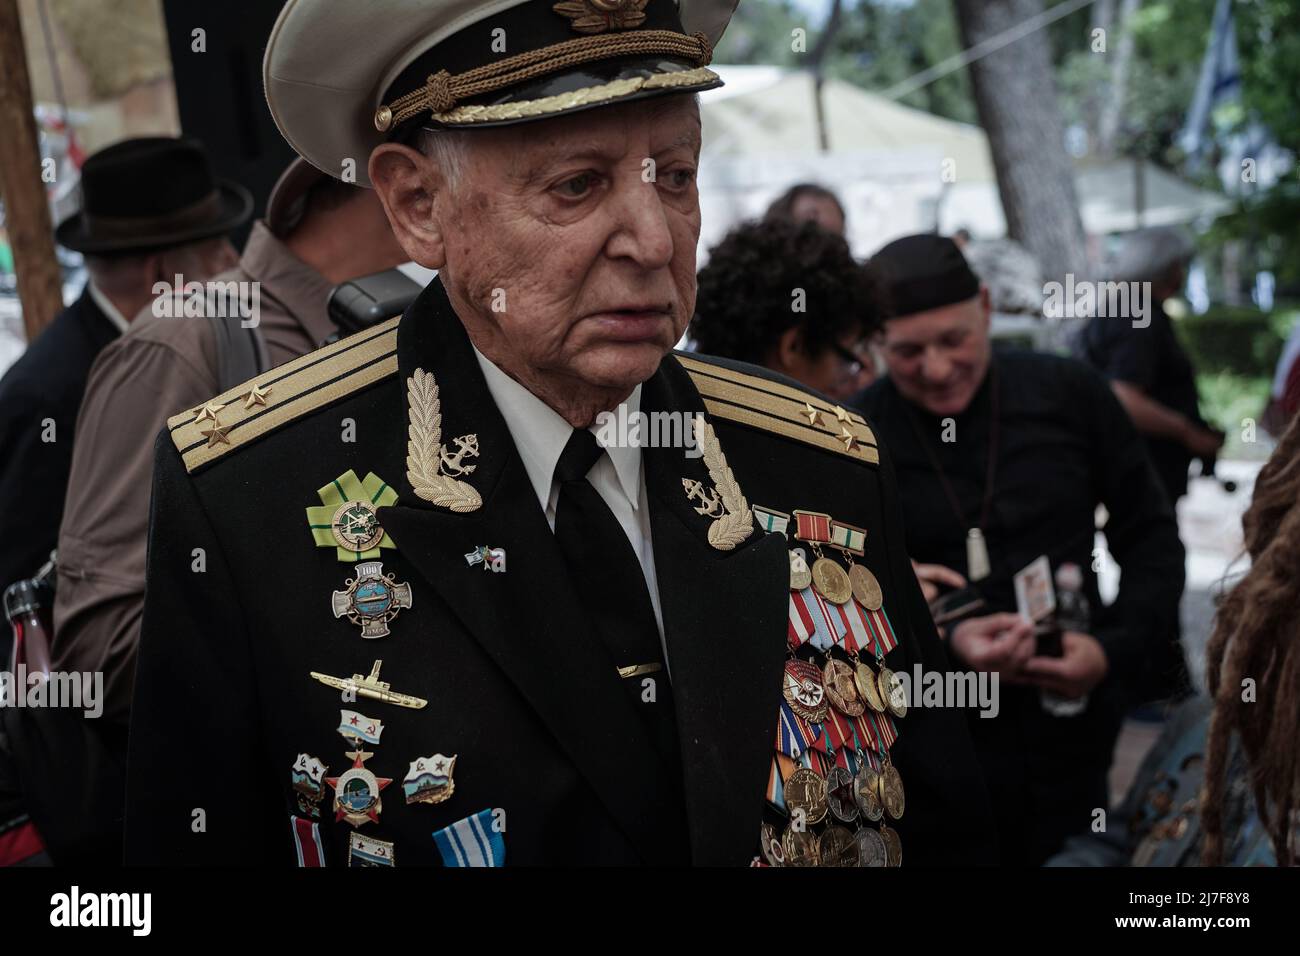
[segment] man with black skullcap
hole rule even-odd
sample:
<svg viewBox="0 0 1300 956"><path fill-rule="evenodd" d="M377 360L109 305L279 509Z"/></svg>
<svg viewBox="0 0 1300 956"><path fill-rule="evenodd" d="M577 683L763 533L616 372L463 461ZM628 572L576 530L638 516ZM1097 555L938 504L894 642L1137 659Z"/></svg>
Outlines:
<svg viewBox="0 0 1300 956"><path fill-rule="evenodd" d="M1131 422L1101 377L1075 360L1039 353L991 349L989 296L951 239L918 234L889 243L873 260L887 289L888 310L882 349L889 375L863 393L861 404L894 452L910 553L918 561L943 565L964 573L972 590L946 606L969 609L942 626L955 662L1001 675L1002 697L998 717L970 721L998 819L1003 862L1034 865L1046 858L1066 835L1089 827L1107 802L1106 776L1127 690L1176 622L1183 581L1183 554L1172 513ZM1028 598L1033 576L1019 573L1045 556L1038 597L1056 595L1060 617L1060 650L1040 642L1027 618L1016 611ZM1123 570L1123 584L1115 604L1103 610L1097 588L1094 539L1096 506L1105 505L1107 546ZM1080 593L1094 611L1086 630L1078 613ZM1064 621L1067 599L1076 610L1071 623Z"/></svg>

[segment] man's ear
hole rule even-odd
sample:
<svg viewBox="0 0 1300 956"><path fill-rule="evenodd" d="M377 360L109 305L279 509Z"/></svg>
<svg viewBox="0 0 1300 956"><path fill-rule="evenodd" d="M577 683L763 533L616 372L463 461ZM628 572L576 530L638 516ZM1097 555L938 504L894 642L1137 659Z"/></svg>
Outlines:
<svg viewBox="0 0 1300 956"><path fill-rule="evenodd" d="M445 265L445 245L436 207L445 183L437 167L418 151L399 143L386 143L374 148L369 159L368 174L383 207L395 237L411 260L426 268L439 269Z"/></svg>
<svg viewBox="0 0 1300 956"><path fill-rule="evenodd" d="M981 283L979 294L979 304L982 322L982 326L987 329L991 323L991 295L989 287L985 284Z"/></svg>
<svg viewBox="0 0 1300 956"><path fill-rule="evenodd" d="M787 374L792 374L791 370L801 367L807 358L803 334L801 327L796 325L788 328L781 334L776 343L775 352L779 366L777 370Z"/></svg>

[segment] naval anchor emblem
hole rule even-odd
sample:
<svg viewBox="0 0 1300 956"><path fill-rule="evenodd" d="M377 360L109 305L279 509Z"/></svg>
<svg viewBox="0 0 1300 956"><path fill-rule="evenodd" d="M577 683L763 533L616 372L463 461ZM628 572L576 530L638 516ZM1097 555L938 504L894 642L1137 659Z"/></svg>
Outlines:
<svg viewBox="0 0 1300 956"><path fill-rule="evenodd" d="M332 610L336 618L347 617L349 621L361 627L361 637L368 639L380 638L390 634L387 624L395 618L400 610L412 607L412 595L409 583L397 583L393 575L384 573L382 562L368 561L356 565L356 577L347 580L345 590L332 592Z"/></svg>

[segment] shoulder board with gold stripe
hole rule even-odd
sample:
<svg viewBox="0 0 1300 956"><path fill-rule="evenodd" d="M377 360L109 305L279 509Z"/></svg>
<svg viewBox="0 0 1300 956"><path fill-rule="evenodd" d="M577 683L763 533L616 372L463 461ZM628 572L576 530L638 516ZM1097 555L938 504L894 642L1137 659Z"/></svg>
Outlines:
<svg viewBox="0 0 1300 956"><path fill-rule="evenodd" d="M879 464L879 453L874 435L862 416L802 389L679 353L675 356L690 375L710 415L781 435L861 461Z"/></svg>
<svg viewBox="0 0 1300 956"><path fill-rule="evenodd" d="M168 420L171 438L182 455L188 473L320 407L397 373L397 317L279 366Z"/></svg>

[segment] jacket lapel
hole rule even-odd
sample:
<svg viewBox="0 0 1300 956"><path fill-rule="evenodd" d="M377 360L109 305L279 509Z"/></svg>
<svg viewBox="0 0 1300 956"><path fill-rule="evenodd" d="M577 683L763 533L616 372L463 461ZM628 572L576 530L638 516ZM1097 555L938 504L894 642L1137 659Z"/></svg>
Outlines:
<svg viewBox="0 0 1300 956"><path fill-rule="evenodd" d="M483 503L475 512L457 513L421 501L404 475L398 505L380 510L381 522L402 553L534 709L632 843L649 863L679 861L683 826L659 754L598 639L590 631L579 598L563 569L562 557L503 419L493 402L467 338L438 281L434 281L405 315L398 332L399 371L404 385L417 367L434 374L440 387L441 441L450 446L457 435L477 434L479 452L474 473L461 478L478 491ZM492 573L468 564L464 555L479 546L506 549L506 573Z"/></svg>
<svg viewBox="0 0 1300 956"><path fill-rule="evenodd" d="M756 844L773 749L786 644L789 562L783 536L764 534L758 527L734 551L718 551L706 540L711 518L697 514L681 486L684 477L711 483L702 458L688 458L680 448L646 448L644 457L655 561L677 711L693 862L699 865L732 865L748 861ZM703 403L684 369L670 354L643 390L642 410L703 413Z"/></svg>

